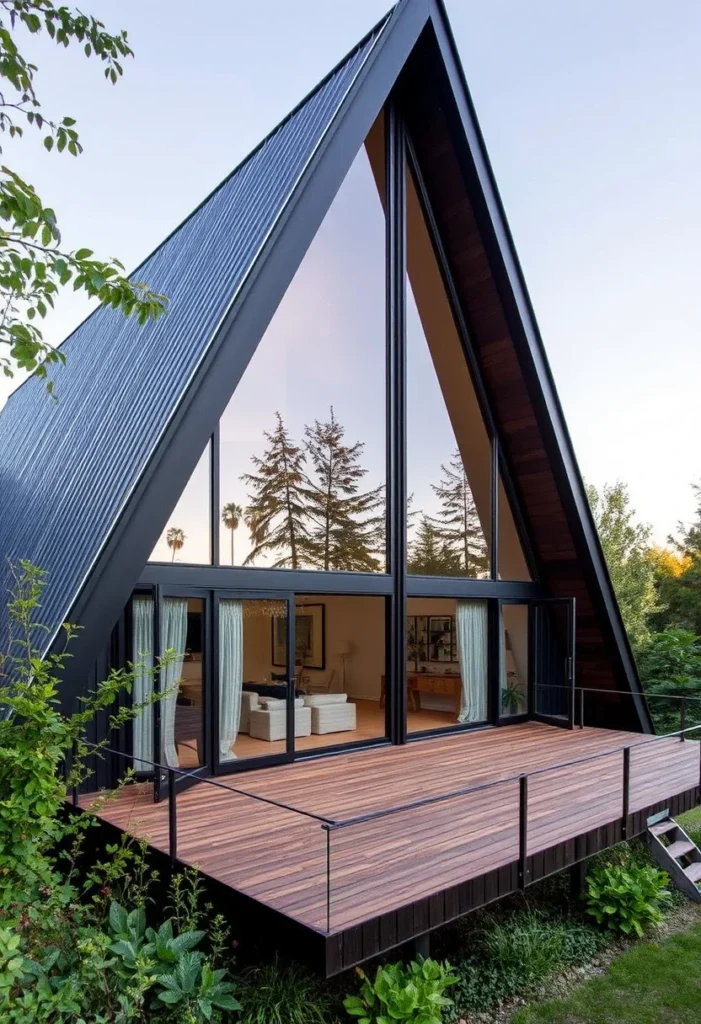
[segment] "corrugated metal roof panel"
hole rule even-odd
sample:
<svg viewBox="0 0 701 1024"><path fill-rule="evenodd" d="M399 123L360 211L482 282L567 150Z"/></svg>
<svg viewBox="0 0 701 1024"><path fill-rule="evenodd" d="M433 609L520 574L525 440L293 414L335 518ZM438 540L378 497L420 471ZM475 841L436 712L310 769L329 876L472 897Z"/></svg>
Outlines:
<svg viewBox="0 0 701 1024"><path fill-rule="evenodd" d="M41 380L31 377L10 399L0 416L0 587L6 590L10 582L9 560L28 559L49 573L42 609L42 623L54 629L66 617L88 574L211 343L220 324L308 164L386 24L386 19L228 178L137 270L133 276L169 297L169 312L157 322L141 327L111 309L99 308L62 344L68 361L53 373L60 400L53 404ZM0 599L0 638L6 633L6 599Z"/></svg>

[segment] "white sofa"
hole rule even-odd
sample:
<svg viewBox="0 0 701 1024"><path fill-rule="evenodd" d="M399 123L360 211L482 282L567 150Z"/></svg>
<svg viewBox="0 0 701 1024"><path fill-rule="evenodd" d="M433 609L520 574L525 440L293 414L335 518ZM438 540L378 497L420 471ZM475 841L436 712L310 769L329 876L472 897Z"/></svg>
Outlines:
<svg viewBox="0 0 701 1024"><path fill-rule="evenodd" d="M251 708L249 716L249 733L251 737L268 741L286 740L287 724L287 714L286 701L274 698L259 698L259 707ZM298 737L309 736L311 732L312 712L310 708L304 706L303 698L295 698L295 724L294 735Z"/></svg>
<svg viewBox="0 0 701 1024"><path fill-rule="evenodd" d="M356 704L347 702L347 693L325 693L308 695L303 698L305 707L311 710L311 732L318 735L339 732L355 730L357 725L356 710Z"/></svg>

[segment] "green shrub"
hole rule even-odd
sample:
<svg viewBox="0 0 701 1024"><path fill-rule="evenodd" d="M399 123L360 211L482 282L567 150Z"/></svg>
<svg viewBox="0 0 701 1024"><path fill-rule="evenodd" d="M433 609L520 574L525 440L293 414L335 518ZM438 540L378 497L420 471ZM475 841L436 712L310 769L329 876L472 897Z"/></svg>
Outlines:
<svg viewBox="0 0 701 1024"><path fill-rule="evenodd" d="M449 963L420 958L407 965L396 963L379 967L373 982L360 968L356 971L362 982L359 995L347 997L344 1001L345 1008L350 1015L359 1019L357 1024L388 1024L392 1021L402 1021L408 1024L440 1024L444 1009L453 1005L453 1000L444 995L445 989L458 981Z"/></svg>
<svg viewBox="0 0 701 1024"><path fill-rule="evenodd" d="M646 929L662 920L661 906L667 901L669 895L666 887L669 880L667 874L649 865L638 865L633 862L626 864L597 865L587 874L585 899L587 911L598 923L611 931L629 935L634 933L641 938Z"/></svg>
<svg viewBox="0 0 701 1024"><path fill-rule="evenodd" d="M328 986L299 964L282 962L277 958L273 963L254 966L242 972L237 981L237 992L241 1008L239 1019L240 1024L326 1024L335 1016L336 1000Z"/></svg>
<svg viewBox="0 0 701 1024"><path fill-rule="evenodd" d="M0 1020L5 1024L75 1024L80 1021L98 1024L140 1024L151 1021L167 1024L207 1024L238 1008L222 960L228 937L222 918L215 917L201 928L209 914L201 905L202 883L195 871L176 876L171 886L169 911L148 928L149 888L158 878L145 859L145 846L124 838L120 844L106 846L106 858L86 868L81 864L87 831L95 821L92 815L66 813L66 790L89 777L89 758L95 751L85 737L97 714L106 714L109 729L120 730L143 706L119 707L118 697L132 686L133 670L115 672L82 700L76 714L64 715L59 706L59 676L68 656L65 652L41 659L31 640L43 632L37 624L44 574L25 562L16 571L15 589L9 605L11 627L9 649L0 653L0 705L10 713L0 717ZM61 775L68 759L68 780ZM67 642L75 631L66 628Z"/></svg>
<svg viewBox="0 0 701 1024"><path fill-rule="evenodd" d="M462 1014L472 1011L485 1011L512 996L532 991L539 983L569 966L588 961L605 947L608 941L605 935L592 926L564 916L553 917L528 909L501 921L491 920L475 935L471 954L457 966L458 983L455 996L456 1009Z"/></svg>

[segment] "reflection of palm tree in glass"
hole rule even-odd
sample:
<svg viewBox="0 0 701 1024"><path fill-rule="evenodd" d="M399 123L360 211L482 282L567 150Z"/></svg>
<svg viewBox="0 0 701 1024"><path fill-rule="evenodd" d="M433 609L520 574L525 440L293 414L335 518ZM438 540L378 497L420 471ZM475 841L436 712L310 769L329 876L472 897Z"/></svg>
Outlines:
<svg viewBox="0 0 701 1024"><path fill-rule="evenodd" d="M234 502L231 502L224 505L222 509L222 521L225 527L230 531L231 537L231 565L234 566L234 534L239 525L244 513L242 507Z"/></svg>
<svg viewBox="0 0 701 1024"><path fill-rule="evenodd" d="M167 532L166 538L168 547L172 549L172 556L171 561L174 562L175 553L183 548L186 538L186 536L181 528L174 527L170 527Z"/></svg>

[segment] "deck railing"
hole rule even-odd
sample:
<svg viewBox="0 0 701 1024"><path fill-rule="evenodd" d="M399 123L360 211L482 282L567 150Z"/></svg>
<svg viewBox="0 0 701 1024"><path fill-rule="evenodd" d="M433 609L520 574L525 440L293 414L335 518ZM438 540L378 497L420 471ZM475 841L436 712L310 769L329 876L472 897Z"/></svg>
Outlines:
<svg viewBox="0 0 701 1024"><path fill-rule="evenodd" d="M131 763L147 764L168 781L168 851L173 864L178 858L178 844L177 779L187 779L198 785L215 788L307 819L319 825L324 835L325 855L325 879L319 879L320 896L325 904L325 922L319 921L319 930L329 933L342 926L334 923L334 837L370 824L417 812L421 809L469 797L502 787L518 785L518 883L524 889L529 883L529 790L534 780L562 770L601 761L622 755L620 801L620 812L611 819L622 818L622 836L626 839L630 806L632 752L674 739L684 742L689 734L701 731L701 724L685 726L687 701L698 701L701 705L701 698L658 694L649 696L680 700L681 729L662 735L645 735L639 741L622 743L615 747L495 779L477 783L343 819L334 819L198 774L106 747L90 744L98 754L107 754ZM622 695L623 691L611 691L577 687L580 692L580 710L583 711L583 691ZM701 792L701 743L699 743L699 762L692 788L698 785ZM78 789L72 788L71 803L76 807L81 806ZM406 873L409 878L411 860L408 856ZM583 712L578 727L584 727ZM380 832L378 838L383 839L386 833ZM515 804L511 813L512 818L516 810ZM325 893L320 892L325 882Z"/></svg>

